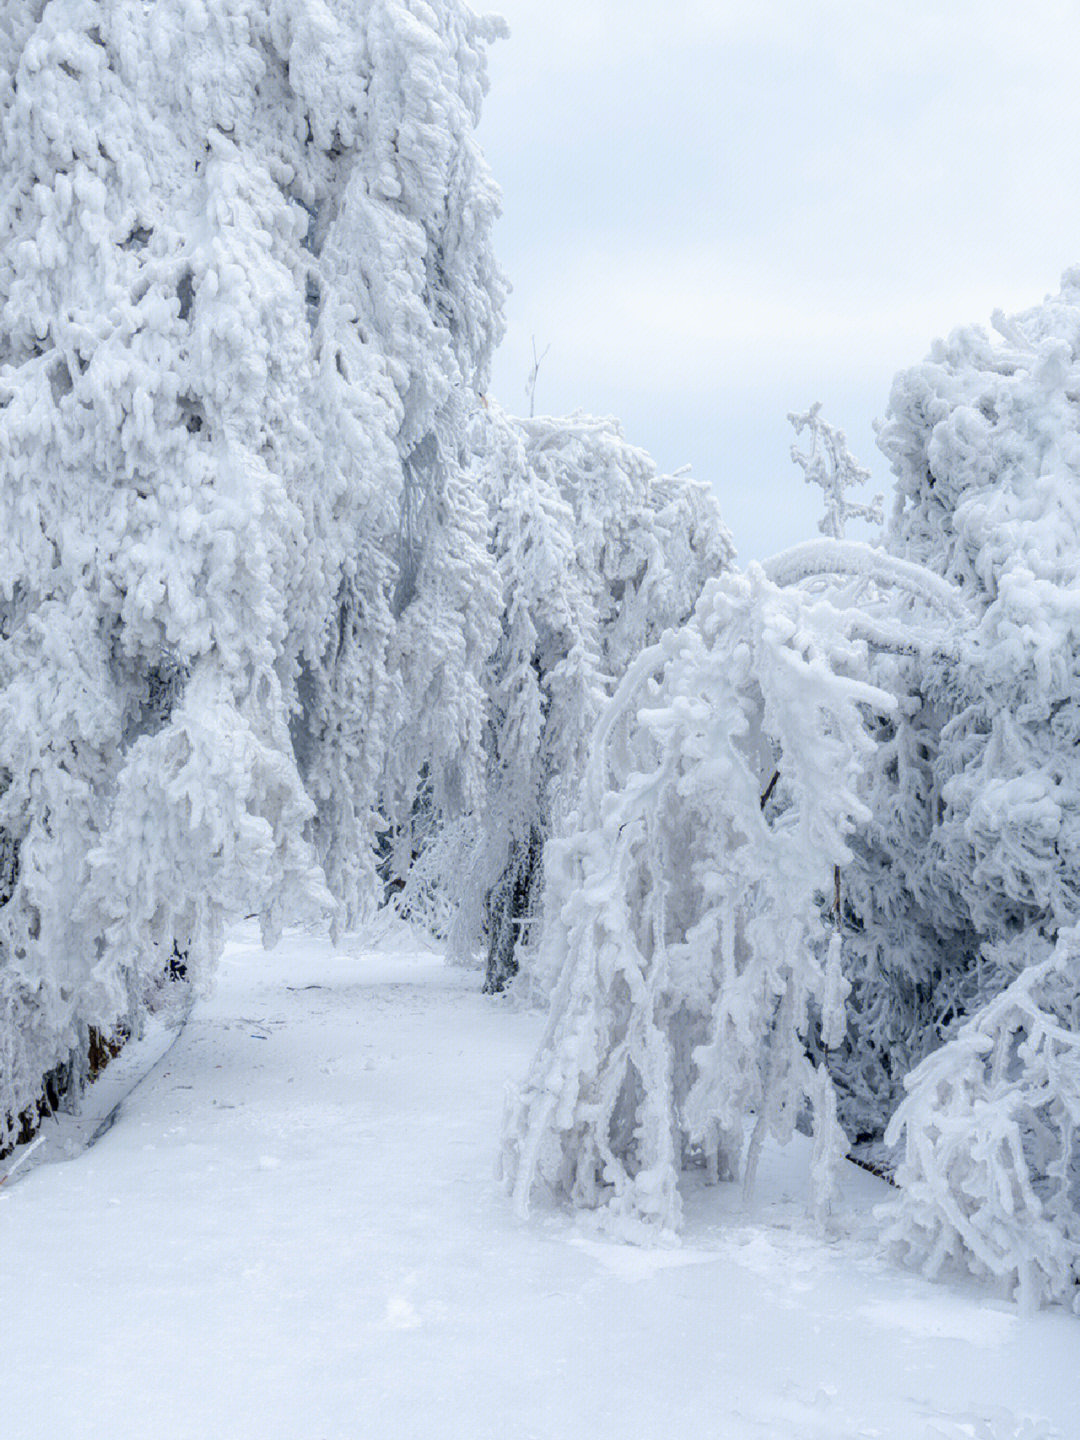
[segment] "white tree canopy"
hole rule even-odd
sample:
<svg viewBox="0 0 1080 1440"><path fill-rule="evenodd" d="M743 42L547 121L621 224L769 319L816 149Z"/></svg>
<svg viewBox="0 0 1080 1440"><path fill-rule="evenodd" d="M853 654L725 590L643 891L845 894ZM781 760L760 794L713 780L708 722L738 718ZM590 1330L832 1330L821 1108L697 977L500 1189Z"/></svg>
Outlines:
<svg viewBox="0 0 1080 1440"><path fill-rule="evenodd" d="M492 542L502 594L502 634L484 670L489 709L487 785L482 805L470 822L474 838L463 866L467 878L454 928L455 948L467 953L486 929L489 947L489 986L498 988L518 964L514 955L521 930L537 923L544 843L577 799L592 734L604 704L628 666L665 628L686 622L707 579L730 567L734 554L711 491L686 477L660 477L648 455L627 443L614 423L583 416L513 420L491 406L477 439L492 522ZM530 976L537 994L552 982L533 971Z"/></svg>
<svg viewBox="0 0 1080 1440"><path fill-rule="evenodd" d="M461 439L499 334L504 287L488 244L498 199L472 136L485 86L484 45L497 31L456 0L100 0L13 0L0 19L0 865L0 1002L7 1053L0 1080L0 1124L14 1124L45 1071L79 1050L85 1025L137 1024L145 976L179 950L194 975L214 955L223 918L242 904L274 927L287 908L357 909L373 891L372 849L382 797L407 806L424 765L451 791L476 786L484 699L478 673L493 644L498 612L483 515L471 497Z"/></svg>

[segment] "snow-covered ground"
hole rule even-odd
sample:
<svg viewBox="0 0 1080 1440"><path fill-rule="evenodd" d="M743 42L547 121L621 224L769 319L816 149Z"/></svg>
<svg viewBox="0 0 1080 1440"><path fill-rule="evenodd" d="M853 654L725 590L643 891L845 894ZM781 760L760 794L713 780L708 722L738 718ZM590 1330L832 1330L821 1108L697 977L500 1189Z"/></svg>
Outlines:
<svg viewBox="0 0 1080 1440"><path fill-rule="evenodd" d="M34 1163L63 1149L49 1140L0 1192L0 1427L5 1440L599 1440L1076 1440L1080 1435L1080 1320L1054 1311L1029 1317L972 1285L929 1285L875 1257L869 1211L886 1187L852 1166L846 1180L849 1210L837 1239L820 1240L804 1216L805 1147L765 1158L753 1207L744 1211L733 1186L690 1193L682 1247L648 1251L613 1243L560 1213L516 1221L493 1176L505 1083L523 1074L542 1021L479 994L479 978L400 938L373 951L293 933L269 955L244 931L231 943L214 996L198 1004L177 1041L127 1099L93 1148L60 1163Z"/></svg>

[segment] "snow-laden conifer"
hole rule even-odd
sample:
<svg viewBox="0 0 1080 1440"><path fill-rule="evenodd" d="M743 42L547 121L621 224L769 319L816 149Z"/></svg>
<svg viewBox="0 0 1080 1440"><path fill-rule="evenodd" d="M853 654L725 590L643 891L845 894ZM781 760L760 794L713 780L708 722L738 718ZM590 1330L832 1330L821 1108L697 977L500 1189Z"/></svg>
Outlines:
<svg viewBox="0 0 1080 1440"><path fill-rule="evenodd" d="M471 495L461 440L499 330L503 289L488 246L497 200L472 136L484 87L484 42L493 31L456 0L161 0L151 7L125 0L16 1L0 20L0 1017L0 1126L13 1125L48 1070L85 1048L85 1026L136 1023L146 979L178 951L194 975L213 957L223 919L240 905L262 913L271 932L286 911L335 901L352 914L373 889L373 847L383 798L407 809L422 772L455 795L477 785L484 697L478 676L498 618L483 515Z"/></svg>
<svg viewBox="0 0 1080 1440"><path fill-rule="evenodd" d="M953 651L909 657L899 674L900 711L868 796L875 813L851 868L854 1043L833 1062L843 1104L870 1134L881 1132L906 1083L910 1090L887 1133L906 1145L892 1233L911 1257L932 1271L952 1261L1010 1280L1031 1299L1071 1295L1078 1194L1071 1155L1075 1100L1075 926L1080 915L1080 769L1078 765L1080 649L1076 602L1080 410L1080 275L1069 273L1058 295L1019 317L994 316L995 338L976 328L957 331L896 381L880 441L897 475L897 503L889 541L892 551L935 571L960 589L970 616ZM1053 961L1034 963L1057 941Z"/></svg>
<svg viewBox="0 0 1080 1440"><path fill-rule="evenodd" d="M563 962L545 1038L508 1116L503 1169L521 1208L543 1187L584 1208L601 1207L609 1220L632 1233L641 1224L670 1227L679 1219L678 1174L695 1156L715 1175L731 1176L744 1164L749 1184L762 1138L788 1139L805 1109L812 1108L817 1140L815 1199L825 1208L843 1142L828 1074L807 1056L811 1017L818 1014L831 1044L842 1036L844 986L837 945L822 945L822 897L831 893L835 868L849 860L848 835L867 815L858 795L861 768L871 747L862 712L888 713L891 698L864 683L865 647L848 636L843 611L772 584L757 567L709 583L690 623L641 655L628 671L594 739L583 797L567 838L550 847L543 948ZM753 1132L744 1162L744 1126Z"/></svg>

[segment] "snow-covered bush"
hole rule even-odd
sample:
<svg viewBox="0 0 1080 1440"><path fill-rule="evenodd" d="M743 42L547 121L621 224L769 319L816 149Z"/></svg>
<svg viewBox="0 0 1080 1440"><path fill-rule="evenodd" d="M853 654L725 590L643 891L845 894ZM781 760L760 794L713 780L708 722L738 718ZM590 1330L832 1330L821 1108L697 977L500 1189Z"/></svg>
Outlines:
<svg viewBox="0 0 1080 1440"><path fill-rule="evenodd" d="M484 43L495 31L456 0L162 0L150 7L127 0L14 0L0 18L0 1041L0 1146L49 1070L85 1052L88 1028L137 1023L147 980L180 951L194 977L214 958L223 919L240 905L261 912L271 933L284 912L334 902L350 916L373 894L380 807L407 814L422 780L459 807L481 790L482 664L496 641L499 596L464 436L501 324L503 288L488 245L497 199L472 135L485 85Z"/></svg>
<svg viewBox="0 0 1080 1440"><path fill-rule="evenodd" d="M1080 927L1061 932L1051 955L1031 964L906 1079L908 1094L889 1124L887 1143L905 1143L897 1178L902 1194L887 1210L886 1240L932 1276L949 1266L1004 1280L1025 1304L1062 1300L1080 1310L1080 1074Z"/></svg>
<svg viewBox="0 0 1080 1440"><path fill-rule="evenodd" d="M818 1206L827 1206L835 1163L844 1147L828 1073L808 1059L807 1039L815 1017L829 1045L843 1036L845 982L839 970L839 944L822 942L822 896L833 894L835 869L850 860L847 837L868 816L857 794L861 769L872 747L863 714L889 713L891 698L865 683L866 645L850 636L845 612L793 589L780 589L753 567L709 583L690 623L638 657L620 686L594 740L582 799L568 837L550 846L543 947L550 964L562 963L547 1030L525 1085L511 1105L504 1146L504 1173L522 1210L541 1186L581 1207L597 1207L622 1228L678 1224L678 1171L696 1157L715 1175L732 1175L742 1163L744 1124L753 1118L753 1135L745 1164L748 1184L763 1137L785 1141L809 1106L816 1134L815 1187Z"/></svg>

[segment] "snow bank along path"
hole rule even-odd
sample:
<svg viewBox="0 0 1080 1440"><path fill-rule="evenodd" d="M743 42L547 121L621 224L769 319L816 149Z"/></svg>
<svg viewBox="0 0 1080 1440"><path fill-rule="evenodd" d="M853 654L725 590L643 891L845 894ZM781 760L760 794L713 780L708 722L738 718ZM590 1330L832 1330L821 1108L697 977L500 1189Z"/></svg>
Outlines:
<svg viewBox="0 0 1080 1440"><path fill-rule="evenodd" d="M575 1440L1021 1440L1080 1438L1080 1322L1057 1312L1026 1318L974 1287L932 1286L874 1260L866 1217L882 1186L852 1167L843 1238L819 1241L803 1216L805 1150L766 1157L753 1210L742 1211L732 1187L692 1192L683 1247L650 1252L612 1243L559 1213L517 1223L493 1176L505 1082L523 1074L542 1021L479 994L479 979L403 942L371 953L293 933L269 956L243 931L230 947L215 995L199 1003L174 1047L126 1101L109 1132L76 1159L26 1169L0 1192L0 1431L7 1440Z"/></svg>

